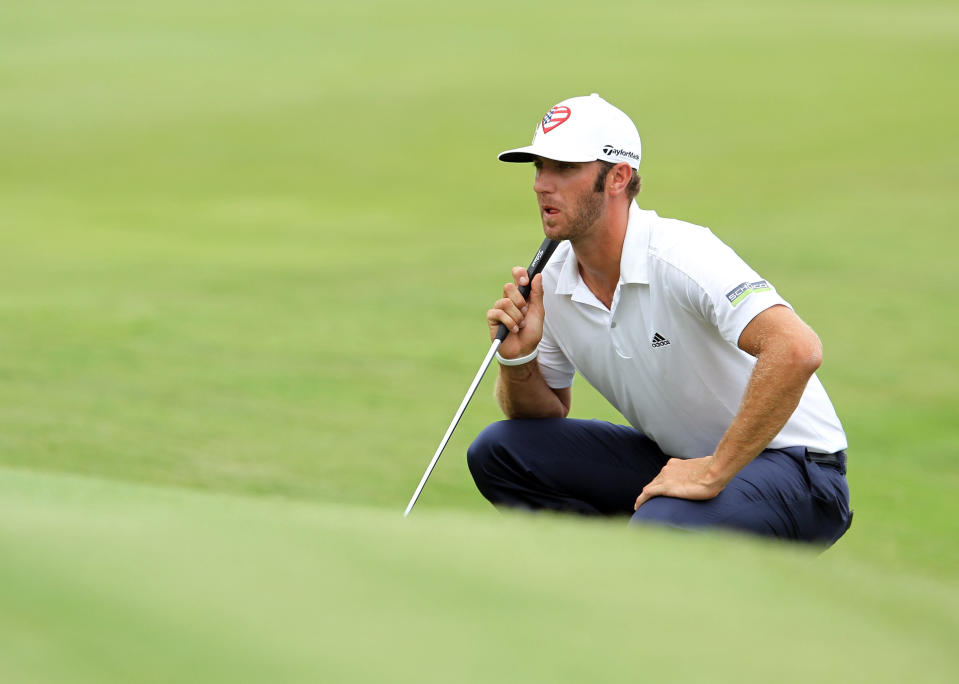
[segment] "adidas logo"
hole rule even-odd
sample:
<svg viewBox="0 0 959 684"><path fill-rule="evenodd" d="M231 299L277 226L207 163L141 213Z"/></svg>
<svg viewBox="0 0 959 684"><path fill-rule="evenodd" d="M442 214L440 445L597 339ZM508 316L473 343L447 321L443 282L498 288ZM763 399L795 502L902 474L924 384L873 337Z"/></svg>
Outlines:
<svg viewBox="0 0 959 684"><path fill-rule="evenodd" d="M651 342L653 348L663 347L670 344L670 341L657 332L654 335Z"/></svg>

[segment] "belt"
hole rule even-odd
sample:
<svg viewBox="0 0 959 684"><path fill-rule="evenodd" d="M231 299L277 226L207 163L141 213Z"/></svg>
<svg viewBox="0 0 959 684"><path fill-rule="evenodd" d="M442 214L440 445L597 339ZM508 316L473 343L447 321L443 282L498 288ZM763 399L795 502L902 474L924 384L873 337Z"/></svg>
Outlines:
<svg viewBox="0 0 959 684"><path fill-rule="evenodd" d="M806 460L820 465L829 466L845 471L847 456L845 451L841 451L829 454L812 452L807 449L806 454Z"/></svg>

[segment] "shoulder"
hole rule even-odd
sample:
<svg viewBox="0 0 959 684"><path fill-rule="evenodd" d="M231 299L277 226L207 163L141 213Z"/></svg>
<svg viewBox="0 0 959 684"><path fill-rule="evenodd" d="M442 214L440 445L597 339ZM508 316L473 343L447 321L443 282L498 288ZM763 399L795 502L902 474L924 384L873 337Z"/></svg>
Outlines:
<svg viewBox="0 0 959 684"><path fill-rule="evenodd" d="M650 229L649 255L652 269L666 275L683 275L699 282L710 280L727 269L740 270L745 264L739 256L707 227L676 219L660 217L651 212L652 216L649 223Z"/></svg>
<svg viewBox="0 0 959 684"><path fill-rule="evenodd" d="M677 264L701 254L707 254L714 250L729 249L709 228L678 219L661 217L650 211L649 224L650 237L649 250L651 255L665 262Z"/></svg>

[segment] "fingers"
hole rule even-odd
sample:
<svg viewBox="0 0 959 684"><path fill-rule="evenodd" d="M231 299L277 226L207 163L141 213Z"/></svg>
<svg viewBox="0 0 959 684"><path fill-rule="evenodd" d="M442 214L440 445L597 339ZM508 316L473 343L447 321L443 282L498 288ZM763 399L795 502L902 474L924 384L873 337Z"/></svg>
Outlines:
<svg viewBox="0 0 959 684"><path fill-rule="evenodd" d="M534 311L536 315L541 316L544 310L543 305L543 297L544 291L542 283L542 274L537 274L532 280L528 306L530 311Z"/></svg>
<svg viewBox="0 0 959 684"><path fill-rule="evenodd" d="M705 474L712 460L712 456L694 459L684 459L670 458L654 479L643 488L634 505L634 511L653 497L666 496L692 500L702 500L714 498L723 490L728 479L723 481L717 481L713 478L707 478Z"/></svg>
<svg viewBox="0 0 959 684"><path fill-rule="evenodd" d="M510 332L518 333L525 325L524 314L518 310L516 308L509 299L505 298L497 301L492 309L488 310L487 315L487 319L488 323L491 328L497 328L500 323L504 324Z"/></svg>
<svg viewBox="0 0 959 684"><path fill-rule="evenodd" d="M516 285L512 283L504 284L503 301L508 302L507 307L511 306L516 311L521 313L521 315L525 315L527 311L527 302L519 291Z"/></svg>
<svg viewBox="0 0 959 684"><path fill-rule="evenodd" d="M519 267L513 267L512 272L514 282L505 284L503 290L503 298L494 302L494 308L487 311L487 318L491 327L496 327L501 323L506 325L507 329L515 333L525 326L524 320L528 310L527 302L519 291L519 287L528 284L528 275L526 269Z"/></svg>
<svg viewBox="0 0 959 684"><path fill-rule="evenodd" d="M527 269L520 267L512 268L513 282L506 283L503 288L503 297L495 302L492 308L487 311L487 319L490 329L491 340L496 336L496 331L500 324L505 325L508 331L516 335L517 340L510 336L503 342L502 353L508 358L512 354L529 353L539 342L542 336L542 328L544 315L542 278L538 274L530 284ZM520 287L530 287L529 302L520 291Z"/></svg>
<svg viewBox="0 0 959 684"><path fill-rule="evenodd" d="M666 494L668 490L667 485L667 476L673 465L681 459L670 458L657 475L643 488L634 505L634 511L636 510L647 501L652 498Z"/></svg>
<svg viewBox="0 0 959 684"><path fill-rule="evenodd" d="M634 505L634 511L637 509L650 499L661 495L665 492L665 488L659 480L659 475L645 487L637 498Z"/></svg>
<svg viewBox="0 0 959 684"><path fill-rule="evenodd" d="M529 284L528 272L526 268L519 266L513 266L512 272L514 283L519 287Z"/></svg>
<svg viewBox="0 0 959 684"><path fill-rule="evenodd" d="M522 320L528 311L528 307L525 299L516 290L515 286L508 283L504 289L504 297L496 303L497 308L501 308L518 321Z"/></svg>

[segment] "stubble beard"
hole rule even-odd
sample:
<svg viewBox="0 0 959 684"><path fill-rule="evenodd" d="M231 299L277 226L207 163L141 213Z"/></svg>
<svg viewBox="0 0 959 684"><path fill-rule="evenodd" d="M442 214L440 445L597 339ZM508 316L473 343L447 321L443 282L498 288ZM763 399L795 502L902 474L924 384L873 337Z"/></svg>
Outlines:
<svg viewBox="0 0 959 684"><path fill-rule="evenodd" d="M568 240L574 243L579 239L589 234L592 227L602 216L604 211L604 193L592 190L583 194L575 206L575 211L568 213L567 225L563 228L554 232L547 219L543 219L544 232L551 238L555 240Z"/></svg>

